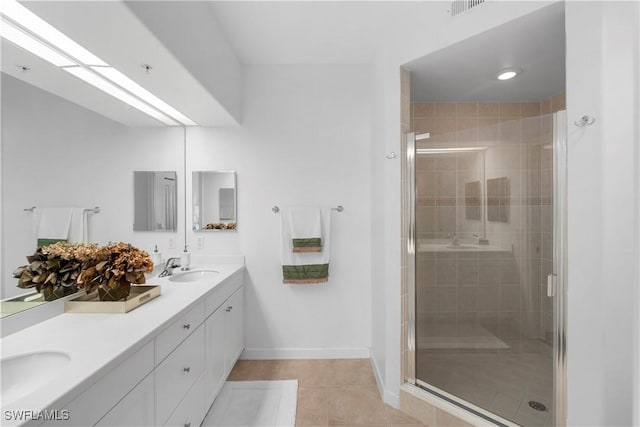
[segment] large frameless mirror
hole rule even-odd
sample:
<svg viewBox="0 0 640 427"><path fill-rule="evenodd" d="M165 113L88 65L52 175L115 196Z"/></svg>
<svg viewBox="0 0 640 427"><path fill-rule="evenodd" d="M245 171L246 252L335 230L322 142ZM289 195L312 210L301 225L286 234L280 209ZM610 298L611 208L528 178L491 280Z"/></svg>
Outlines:
<svg viewBox="0 0 640 427"><path fill-rule="evenodd" d="M237 226L237 208L236 173L232 171L194 171L192 175L193 231L235 230Z"/></svg>
<svg viewBox="0 0 640 427"><path fill-rule="evenodd" d="M177 175L175 171L134 171L134 231L158 231L175 232L177 229Z"/></svg>

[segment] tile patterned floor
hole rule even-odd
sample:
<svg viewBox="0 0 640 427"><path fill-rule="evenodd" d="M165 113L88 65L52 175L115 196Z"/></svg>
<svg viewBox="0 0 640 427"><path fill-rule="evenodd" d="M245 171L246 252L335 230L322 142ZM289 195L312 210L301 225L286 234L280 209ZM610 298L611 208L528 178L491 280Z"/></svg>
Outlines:
<svg viewBox="0 0 640 427"><path fill-rule="evenodd" d="M381 427L413 427L426 425L383 403L380 397L369 359L334 359L330 360L239 360L227 380L234 381L298 379L298 396L296 426L358 426Z"/></svg>
<svg viewBox="0 0 640 427"><path fill-rule="evenodd" d="M430 384L526 427L547 426L552 425L553 383L553 361L550 347L546 346L539 351L530 353L507 351L484 352L480 351L418 351L417 366L417 377ZM528 401L541 402L547 407L547 411L537 411L529 406Z"/></svg>

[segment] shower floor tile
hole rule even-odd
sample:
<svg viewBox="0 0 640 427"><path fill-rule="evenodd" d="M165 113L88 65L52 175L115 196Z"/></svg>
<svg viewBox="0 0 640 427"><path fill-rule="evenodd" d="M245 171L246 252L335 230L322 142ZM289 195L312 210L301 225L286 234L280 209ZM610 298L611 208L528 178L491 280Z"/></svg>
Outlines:
<svg viewBox="0 0 640 427"><path fill-rule="evenodd" d="M445 349L439 350L419 349L417 353L416 377L427 383L505 418L526 426L548 425L550 421L553 395L553 366L550 346L542 342L535 346L531 345L525 346L515 342L509 342L510 350L455 350ZM547 411L537 411L529 406L530 399L539 402L546 406ZM537 348L539 352L529 353L517 352L523 348Z"/></svg>

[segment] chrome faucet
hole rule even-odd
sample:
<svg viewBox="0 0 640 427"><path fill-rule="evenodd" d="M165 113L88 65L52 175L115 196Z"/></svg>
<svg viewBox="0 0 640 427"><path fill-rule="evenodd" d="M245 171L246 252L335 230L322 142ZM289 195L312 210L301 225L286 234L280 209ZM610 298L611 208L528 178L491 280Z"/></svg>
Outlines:
<svg viewBox="0 0 640 427"><path fill-rule="evenodd" d="M172 257L168 259L167 259L164 270L159 274L159 277L163 277L170 276L173 274L173 269L179 267L180 267L179 260L181 259L178 257ZM175 262L178 261L177 263Z"/></svg>
<svg viewBox="0 0 640 427"><path fill-rule="evenodd" d="M448 236L449 237L451 238L451 245L454 246L459 246L461 243L457 235L449 233Z"/></svg>

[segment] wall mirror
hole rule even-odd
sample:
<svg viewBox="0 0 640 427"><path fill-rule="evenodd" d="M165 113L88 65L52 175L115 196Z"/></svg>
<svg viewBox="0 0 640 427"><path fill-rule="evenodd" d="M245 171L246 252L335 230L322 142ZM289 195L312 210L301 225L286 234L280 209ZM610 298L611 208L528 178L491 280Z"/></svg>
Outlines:
<svg viewBox="0 0 640 427"><path fill-rule="evenodd" d="M192 193L193 231L235 230L237 225L237 202L236 175L235 171L193 171L192 176Z"/></svg>
<svg viewBox="0 0 640 427"><path fill-rule="evenodd" d="M177 175L175 171L134 171L134 231L160 231L175 232L177 229Z"/></svg>
<svg viewBox="0 0 640 427"><path fill-rule="evenodd" d="M481 220L481 186L480 181L474 181L472 182L468 182L464 184L465 218L469 220Z"/></svg>
<svg viewBox="0 0 640 427"><path fill-rule="evenodd" d="M509 222L510 191L509 178L507 177L500 177L487 180L487 217L489 221L496 222Z"/></svg>

